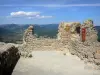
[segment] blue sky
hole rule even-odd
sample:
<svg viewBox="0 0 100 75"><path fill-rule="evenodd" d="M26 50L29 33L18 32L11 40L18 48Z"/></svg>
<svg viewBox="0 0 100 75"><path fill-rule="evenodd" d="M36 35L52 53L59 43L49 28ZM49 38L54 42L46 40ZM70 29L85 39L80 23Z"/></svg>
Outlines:
<svg viewBox="0 0 100 75"><path fill-rule="evenodd" d="M8 24L12 23L21 24L44 24L59 23L63 21L69 22L72 21L78 21L82 23L83 21L87 19L90 19L94 20L95 25L100 25L100 0L0 0L0 24Z"/></svg>

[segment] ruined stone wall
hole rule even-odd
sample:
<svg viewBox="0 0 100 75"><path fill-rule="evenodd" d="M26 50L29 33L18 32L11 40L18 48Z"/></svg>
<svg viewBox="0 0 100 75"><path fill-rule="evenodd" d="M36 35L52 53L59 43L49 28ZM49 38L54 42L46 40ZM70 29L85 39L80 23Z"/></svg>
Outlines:
<svg viewBox="0 0 100 75"><path fill-rule="evenodd" d="M27 55L30 55L31 52L35 50L35 51L38 50L61 50L61 48L62 48L67 44L62 41L57 39L45 38L36 38L35 35L32 34L33 30L34 32L34 28L35 27L31 26L27 29L26 30L23 37L23 44L21 46L20 45L18 49L23 53L25 53L26 51ZM66 42L66 41L65 40L65 42Z"/></svg>
<svg viewBox="0 0 100 75"><path fill-rule="evenodd" d="M32 51L35 51L42 50L40 51L49 50L47 51L52 50L58 50L62 51L66 49L64 48L68 47L65 45L68 45L68 42L66 41L56 39L48 38L35 38L37 37L33 34L31 33L34 32L34 27L31 26L27 29L26 30L23 37L23 44L18 47L19 51L20 51L22 56L27 57L28 56L29 57Z"/></svg>
<svg viewBox="0 0 100 75"><path fill-rule="evenodd" d="M96 42L98 37L97 34L97 32L95 28L92 20L87 20L85 21L84 21L81 27L82 28L86 28L86 41L85 42L91 43L92 42Z"/></svg>
<svg viewBox="0 0 100 75"><path fill-rule="evenodd" d="M76 55L83 60L85 60L85 61L97 64L100 66L100 52L99 54L100 48L100 43L96 42L93 42L91 45L86 43L74 40L73 42L72 40L69 46L69 50L71 54Z"/></svg>
<svg viewBox="0 0 100 75"><path fill-rule="evenodd" d="M66 41L70 41L71 39L72 38L79 35L78 31L76 30L79 26L80 27L81 24L78 22L63 22L62 23L61 22L59 26L58 30L59 28L58 33L58 39L61 40ZM79 28L79 30L80 30L80 29Z"/></svg>
<svg viewBox="0 0 100 75"><path fill-rule="evenodd" d="M66 47L66 43L61 41L61 40L54 39L50 39L46 38L42 39L38 38L40 39L34 39L34 41L28 42L25 44L23 44L20 48L19 46L19 50L21 50L21 52L26 52L31 53L32 51L36 51L41 50L39 51L49 50L47 51L51 50L49 51L54 50L64 50L62 49L65 45Z"/></svg>
<svg viewBox="0 0 100 75"><path fill-rule="evenodd" d="M0 47L0 75L11 75L15 66L17 62L20 57L20 55L17 48L14 46L10 44L2 44L2 47Z"/></svg>
<svg viewBox="0 0 100 75"><path fill-rule="evenodd" d="M28 42L32 42L35 38L33 35L34 26L33 28L33 26L29 26L25 31L24 35L23 36L23 43L26 44Z"/></svg>
<svg viewBox="0 0 100 75"><path fill-rule="evenodd" d="M66 41L68 42L67 47L67 48L71 54L77 55L77 56L83 60L93 63L94 63L100 67L100 44L97 40L98 36L97 38L97 32L94 27L93 21L91 20L86 20L82 25L78 22L69 22L71 23L67 22L62 22L59 26L58 35L58 39L61 40ZM86 30L86 38L84 42L82 40L82 28L85 28ZM79 28L81 30L76 30Z"/></svg>
<svg viewBox="0 0 100 75"><path fill-rule="evenodd" d="M97 40L97 32L94 27L93 21L91 20L86 20L82 25L78 22L63 22L59 24L58 32L58 36L57 39L43 38L37 38L33 35L32 34L32 33L34 29L31 25L26 31L24 35L24 39L23 37L24 42L22 46L18 48L20 49L18 50L21 50L21 52L25 52L30 53L35 50L59 50L67 52L68 51L72 54L76 55L80 58L89 62L95 63L96 64L100 66L100 44ZM86 30L86 38L84 42L82 40L82 28L85 28Z"/></svg>

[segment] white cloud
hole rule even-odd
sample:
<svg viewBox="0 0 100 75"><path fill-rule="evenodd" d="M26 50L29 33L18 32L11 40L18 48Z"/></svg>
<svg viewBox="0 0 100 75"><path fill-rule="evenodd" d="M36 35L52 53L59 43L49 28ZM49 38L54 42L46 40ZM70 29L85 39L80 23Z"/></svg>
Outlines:
<svg viewBox="0 0 100 75"><path fill-rule="evenodd" d="M11 14L9 15L14 16L34 16L40 14L40 12L29 12L19 11L17 12L11 12Z"/></svg>
<svg viewBox="0 0 100 75"><path fill-rule="evenodd" d="M54 16L41 16L41 18L52 18Z"/></svg>
<svg viewBox="0 0 100 75"><path fill-rule="evenodd" d="M52 18L54 16L37 16L35 17L28 17L28 19L32 19L37 18L37 19L48 18Z"/></svg>
<svg viewBox="0 0 100 75"><path fill-rule="evenodd" d="M34 6L38 6L49 7L77 7L75 6L80 7L93 6L100 6L100 2L99 4L69 4L63 5L55 4L43 5L36 5Z"/></svg>
<svg viewBox="0 0 100 75"><path fill-rule="evenodd" d="M12 12L10 13L10 17L25 17L29 19L40 18L38 19L43 18L52 18L52 16L47 16L41 15L41 12L27 12L23 11L20 11L16 12Z"/></svg>
<svg viewBox="0 0 100 75"><path fill-rule="evenodd" d="M80 7L87 6L100 6L100 3L95 3L97 4L68 4L64 5L60 4L46 4L42 5L44 4L37 5L33 5L29 4L28 6L28 4L24 5L0 5L1 6L10 7L17 6L24 7L22 6L35 7L74 7L75 6L79 7L82 6Z"/></svg>

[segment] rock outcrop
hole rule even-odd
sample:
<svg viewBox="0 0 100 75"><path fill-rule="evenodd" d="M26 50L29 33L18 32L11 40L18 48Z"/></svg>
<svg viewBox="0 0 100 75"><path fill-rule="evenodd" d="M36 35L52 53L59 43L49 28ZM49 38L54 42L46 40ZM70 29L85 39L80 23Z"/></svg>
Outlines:
<svg viewBox="0 0 100 75"><path fill-rule="evenodd" d="M3 43L1 48L0 46L0 75L11 75L16 64L20 57L20 52L19 54L18 47L17 49L14 45L8 44L4 44L3 46Z"/></svg>

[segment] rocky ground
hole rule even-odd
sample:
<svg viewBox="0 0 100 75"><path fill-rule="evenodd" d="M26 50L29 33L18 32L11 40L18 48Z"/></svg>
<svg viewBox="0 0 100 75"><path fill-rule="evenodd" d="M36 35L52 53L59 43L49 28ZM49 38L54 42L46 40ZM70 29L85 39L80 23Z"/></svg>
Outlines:
<svg viewBox="0 0 100 75"><path fill-rule="evenodd" d="M20 57L20 54L18 48L11 44L0 43L0 75L11 75L14 68L16 64Z"/></svg>
<svg viewBox="0 0 100 75"><path fill-rule="evenodd" d="M68 53L67 52L66 56L64 55L62 51L33 51L33 57L31 58L25 58L21 57L16 66L12 74L13 75L100 75L100 71L98 70L94 70L97 68L92 64L83 64L85 63L76 56L72 55Z"/></svg>

